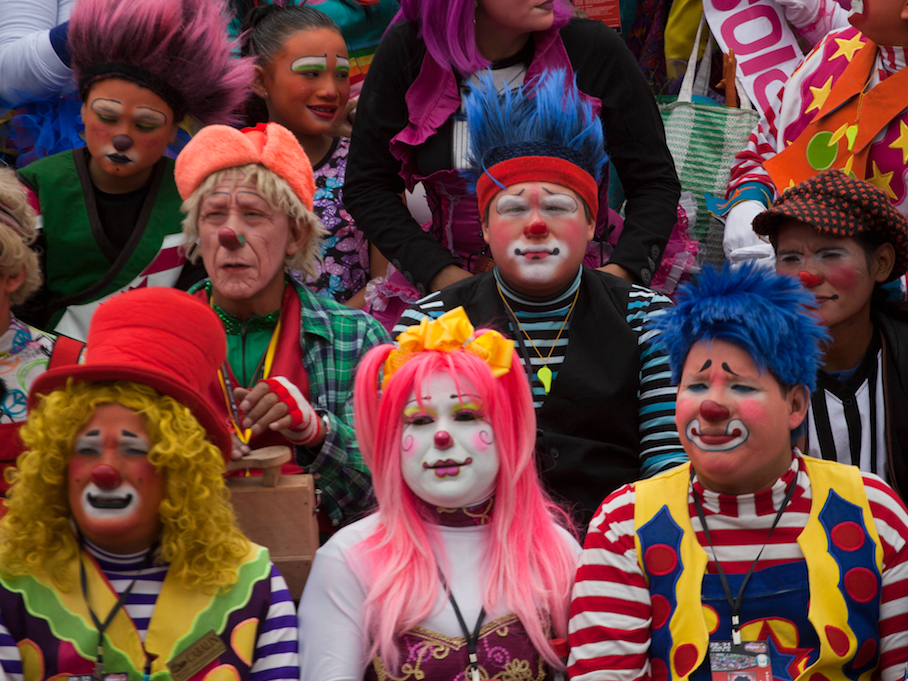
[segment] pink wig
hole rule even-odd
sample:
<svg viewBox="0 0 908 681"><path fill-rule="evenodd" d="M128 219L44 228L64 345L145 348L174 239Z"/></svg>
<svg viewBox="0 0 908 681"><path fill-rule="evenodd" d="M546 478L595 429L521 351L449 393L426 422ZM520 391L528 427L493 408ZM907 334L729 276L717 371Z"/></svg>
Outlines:
<svg viewBox="0 0 908 681"><path fill-rule="evenodd" d="M570 592L576 567L576 558L557 528L570 526L565 513L551 502L540 485L534 465L536 424L530 389L515 352L511 371L496 380L487 364L467 350L418 352L396 371L380 396L378 390L379 373L387 356L397 346L385 345L371 349L357 371L355 387L355 426L363 457L371 470L381 518L377 533L362 543L375 567L365 606L366 622L372 637L372 655L380 654L387 669L396 669L398 660L395 638L428 617L434 607L440 585L438 567L429 538L435 527L421 519L420 503L402 478L400 446L404 406L433 373L445 371L456 381L468 381L477 392L495 435L500 464L491 523L491 540L486 555L491 574L482 599L488 611L503 603L521 619L535 648L555 668L564 668L548 642L551 637L566 637Z"/></svg>
<svg viewBox="0 0 908 681"><path fill-rule="evenodd" d="M231 123L238 119L233 113L245 98L253 78L255 68L250 60L232 58L234 46L228 38L226 9L221 0L77 0L69 21L68 38L72 55L72 66L83 100L94 82L107 78L121 78L151 89L168 102L178 120L188 113L204 124Z"/></svg>
<svg viewBox="0 0 908 681"><path fill-rule="evenodd" d="M490 63L481 54L476 46L474 16L476 0L401 0L401 9L394 21L402 19L419 22L421 36L430 54L440 64L454 69L463 74L469 74L488 67ZM553 30L558 30L569 21L572 15L572 8L567 0L556 0L554 10L555 16Z"/></svg>

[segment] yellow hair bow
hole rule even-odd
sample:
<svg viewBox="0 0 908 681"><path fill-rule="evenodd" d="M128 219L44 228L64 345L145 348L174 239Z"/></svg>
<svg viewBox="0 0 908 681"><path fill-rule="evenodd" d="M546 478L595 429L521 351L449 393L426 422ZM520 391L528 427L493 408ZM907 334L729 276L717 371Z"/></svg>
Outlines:
<svg viewBox="0 0 908 681"><path fill-rule="evenodd" d="M463 306L458 306L434 320L423 318L418 326L410 326L398 336L397 341L399 348L391 353L384 363L382 388L386 386L392 375L415 354L428 350L449 352L463 348L477 356L489 365L495 378L508 374L511 367L514 348L514 341L507 339L496 331L488 331L477 338L473 336L474 328L467 316Z"/></svg>

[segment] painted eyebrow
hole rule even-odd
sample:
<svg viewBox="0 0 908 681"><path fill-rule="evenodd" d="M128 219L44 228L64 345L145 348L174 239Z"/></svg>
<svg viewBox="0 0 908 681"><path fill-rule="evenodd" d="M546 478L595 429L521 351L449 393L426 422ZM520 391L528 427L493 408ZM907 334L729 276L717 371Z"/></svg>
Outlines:
<svg viewBox="0 0 908 681"><path fill-rule="evenodd" d="M125 437L138 439L141 437L137 434L124 429L122 430L121 431L121 435Z"/></svg>
<svg viewBox="0 0 908 681"><path fill-rule="evenodd" d="M82 437L92 437L99 436L100 434L100 429L93 429L93 430L86 432L84 436Z"/></svg>
<svg viewBox="0 0 908 681"><path fill-rule="evenodd" d="M168 117L166 113L152 108L153 107L137 107L137 112L135 118L140 119L144 119L149 121L160 122L160 118L163 118L163 122L166 124Z"/></svg>
<svg viewBox="0 0 908 681"><path fill-rule="evenodd" d="M712 365L712 360L708 358L701 368L697 373L699 373L707 369Z"/></svg>
<svg viewBox="0 0 908 681"><path fill-rule="evenodd" d="M723 362L721 366L723 370L730 374L734 376L739 376L739 375L730 369L727 363Z"/></svg>
<svg viewBox="0 0 908 681"><path fill-rule="evenodd" d="M302 56L294 60L291 64L291 71L306 69L323 70L327 70L327 53L320 55L308 55Z"/></svg>
<svg viewBox="0 0 908 681"><path fill-rule="evenodd" d="M104 111L114 113L122 113L122 102L116 100L100 98L97 98L91 102L90 109L93 111ZM112 105L118 105L116 106L110 106Z"/></svg>

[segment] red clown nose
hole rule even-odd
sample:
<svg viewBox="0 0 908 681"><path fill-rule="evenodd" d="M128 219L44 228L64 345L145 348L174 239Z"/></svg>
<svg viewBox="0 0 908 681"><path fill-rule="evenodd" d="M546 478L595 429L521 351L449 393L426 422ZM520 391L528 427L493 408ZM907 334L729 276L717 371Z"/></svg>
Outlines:
<svg viewBox="0 0 908 681"><path fill-rule="evenodd" d="M115 489L121 485L122 479L118 471L108 464L99 464L92 469L91 474L91 481L100 488L104 490L110 490Z"/></svg>
<svg viewBox="0 0 908 681"><path fill-rule="evenodd" d="M711 400L705 400L700 407L700 412L703 418L709 421L718 421L726 419L731 414L728 408Z"/></svg>
<svg viewBox="0 0 908 681"><path fill-rule="evenodd" d="M453 440L449 433L445 431L438 431L434 437L434 441L436 448L444 450L453 447Z"/></svg>
<svg viewBox="0 0 908 681"><path fill-rule="evenodd" d="M824 279L822 275L814 274L807 271L800 271L798 277L804 288L811 288L819 285L823 283Z"/></svg>
<svg viewBox="0 0 908 681"><path fill-rule="evenodd" d="M220 245L230 250L241 249L245 242L244 238L239 236L230 227L224 227L218 231L218 239Z"/></svg>
<svg viewBox="0 0 908 681"><path fill-rule="evenodd" d="M526 227L524 232L526 237L541 236L545 236L547 233L547 226L545 222L540 220L537 220Z"/></svg>

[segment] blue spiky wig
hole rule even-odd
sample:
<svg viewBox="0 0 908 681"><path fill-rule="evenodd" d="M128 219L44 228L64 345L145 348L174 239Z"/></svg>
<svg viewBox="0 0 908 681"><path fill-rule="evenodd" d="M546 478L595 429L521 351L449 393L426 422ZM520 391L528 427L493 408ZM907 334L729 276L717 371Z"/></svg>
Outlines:
<svg viewBox="0 0 908 681"><path fill-rule="evenodd" d="M804 385L813 393L821 357L820 344L829 339L829 335L810 310L817 306L814 296L794 278L765 271L747 263L732 271L727 263L720 273L710 266L705 267L695 283L689 282L680 287L676 306L653 320L652 327L661 331L659 342L668 351L673 383L679 383L684 363L691 348L697 342L719 340L731 343L745 350L760 370L767 369L785 387Z"/></svg>
<svg viewBox="0 0 908 681"><path fill-rule="evenodd" d="M598 213L598 184L607 161L602 124L590 101L582 98L575 80L559 69L544 71L537 79L517 89L499 93L490 72L481 74L479 83L465 98L465 109L470 135L470 167L464 173L478 197L480 214L485 215L488 205L497 193L508 186L526 181L543 181L565 186L573 190L585 201L593 216Z"/></svg>

